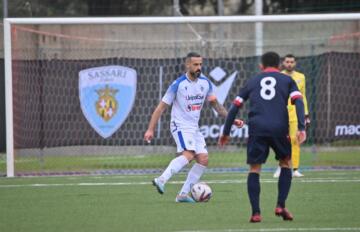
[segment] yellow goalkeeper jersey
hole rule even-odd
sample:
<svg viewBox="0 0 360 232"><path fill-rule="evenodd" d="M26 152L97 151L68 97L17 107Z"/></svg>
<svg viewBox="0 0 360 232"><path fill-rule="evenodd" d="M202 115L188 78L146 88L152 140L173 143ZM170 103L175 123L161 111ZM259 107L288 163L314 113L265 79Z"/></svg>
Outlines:
<svg viewBox="0 0 360 232"><path fill-rule="evenodd" d="M305 75L302 73L295 71L291 72L293 73L288 73L285 69L281 72L283 73L292 77L292 78L296 83L303 97L305 115L307 115L309 114L308 109L308 107L306 95L306 84ZM290 122L297 121L297 118L295 105L292 105L290 100L290 98L288 102L288 106L289 120Z"/></svg>

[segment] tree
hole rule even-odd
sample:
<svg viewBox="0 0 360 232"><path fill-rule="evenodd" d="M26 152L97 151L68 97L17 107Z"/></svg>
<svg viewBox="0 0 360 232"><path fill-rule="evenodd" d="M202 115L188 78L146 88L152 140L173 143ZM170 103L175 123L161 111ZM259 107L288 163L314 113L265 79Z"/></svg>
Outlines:
<svg viewBox="0 0 360 232"><path fill-rule="evenodd" d="M8 13L9 17L58 17L71 16L75 17L76 16L86 16L87 12L87 6L85 0L69 1L71 0L34 0L30 1L18 0L8 0Z"/></svg>
<svg viewBox="0 0 360 232"><path fill-rule="evenodd" d="M8 0L8 13L9 17L59 17L100 16L173 16L173 0L159 0L155 1L143 0L53 0ZM264 14L308 13L337 12L358 12L360 9L360 1L356 0L326 0L322 1L304 0L263 0L263 10ZM180 11L184 16L209 15L217 15L218 11L217 4L219 0L179 0ZM254 13L255 0L232 0L233 4L234 10L228 9L227 11L235 15L250 15ZM223 0L225 8L230 0Z"/></svg>
<svg viewBox="0 0 360 232"><path fill-rule="evenodd" d="M159 0L155 1L141 0L124 0L120 1L116 0L87 0L88 10L88 15L91 16L138 16L142 15L151 16L162 16L171 15L171 11L172 3L170 0Z"/></svg>

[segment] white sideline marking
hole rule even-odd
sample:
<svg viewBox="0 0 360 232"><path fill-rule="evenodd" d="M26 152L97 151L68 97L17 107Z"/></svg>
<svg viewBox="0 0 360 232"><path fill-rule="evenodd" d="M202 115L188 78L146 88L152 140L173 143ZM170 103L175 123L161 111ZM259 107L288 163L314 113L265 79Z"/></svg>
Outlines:
<svg viewBox="0 0 360 232"><path fill-rule="evenodd" d="M360 231L360 229L359 227L355 227L353 228L270 228L250 229L233 229L213 230L193 230L175 231L178 232L264 232L283 231Z"/></svg>
<svg viewBox="0 0 360 232"><path fill-rule="evenodd" d="M0 188L4 188L27 187L52 187L75 186L119 186L142 185L151 185L151 180L144 182L89 182L81 183L83 182L77 183L67 183L39 184L41 183L33 184L16 184L4 185L0 184ZM360 179L354 179L334 178L330 179L324 178L311 178L313 179L307 178L309 179L296 179L292 182L307 183L337 183L339 182L343 183L345 182L350 183L354 183L360 182ZM213 184L227 184L246 183L246 178L241 180L206 180L206 183ZM262 179L260 183L276 183L279 181L274 178L270 179ZM169 181L168 184L183 184L183 181Z"/></svg>

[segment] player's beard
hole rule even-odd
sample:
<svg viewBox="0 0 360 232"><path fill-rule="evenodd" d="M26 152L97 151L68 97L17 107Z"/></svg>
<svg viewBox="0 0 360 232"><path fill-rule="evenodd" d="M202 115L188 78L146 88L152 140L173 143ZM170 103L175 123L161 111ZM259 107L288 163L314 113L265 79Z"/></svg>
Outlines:
<svg viewBox="0 0 360 232"><path fill-rule="evenodd" d="M195 78L196 78L200 77L201 73L201 70L196 70L195 72L191 72L191 75Z"/></svg>
<svg viewBox="0 0 360 232"><path fill-rule="evenodd" d="M285 65L285 69L288 73L292 73L294 71L294 67L286 67Z"/></svg>

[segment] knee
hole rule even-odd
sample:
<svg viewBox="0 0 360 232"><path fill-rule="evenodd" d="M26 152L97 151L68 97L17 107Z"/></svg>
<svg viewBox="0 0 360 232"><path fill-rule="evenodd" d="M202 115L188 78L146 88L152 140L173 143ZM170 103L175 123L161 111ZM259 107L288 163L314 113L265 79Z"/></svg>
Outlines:
<svg viewBox="0 0 360 232"><path fill-rule="evenodd" d="M195 154L194 151L183 151L182 154L190 163L194 158Z"/></svg>
<svg viewBox="0 0 360 232"><path fill-rule="evenodd" d="M204 166L208 166L208 155L206 154L207 155L203 154L199 154L197 157L197 162L202 165Z"/></svg>
<svg viewBox="0 0 360 232"><path fill-rule="evenodd" d="M279 166L285 168L291 168L291 158L287 158L279 160Z"/></svg>
<svg viewBox="0 0 360 232"><path fill-rule="evenodd" d="M261 171L261 164L251 164L249 168L249 172L252 173L260 173Z"/></svg>

